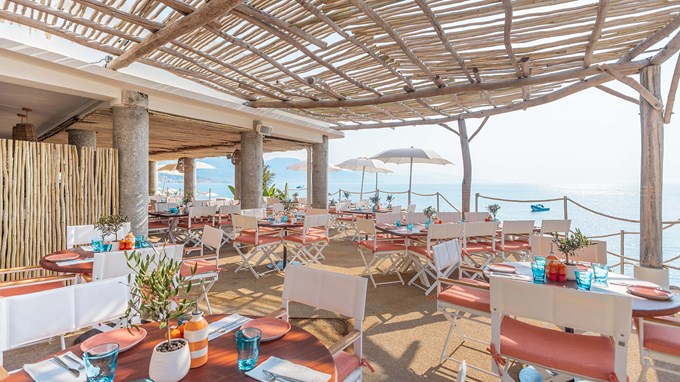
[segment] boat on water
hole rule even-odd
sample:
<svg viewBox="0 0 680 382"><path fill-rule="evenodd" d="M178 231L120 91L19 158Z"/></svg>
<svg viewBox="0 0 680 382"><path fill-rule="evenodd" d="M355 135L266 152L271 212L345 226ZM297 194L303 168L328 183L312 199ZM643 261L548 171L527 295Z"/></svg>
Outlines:
<svg viewBox="0 0 680 382"><path fill-rule="evenodd" d="M531 208L532 212L543 212L548 211L551 209L548 207L543 206L545 205L539 204L534 204L536 205L531 205Z"/></svg>

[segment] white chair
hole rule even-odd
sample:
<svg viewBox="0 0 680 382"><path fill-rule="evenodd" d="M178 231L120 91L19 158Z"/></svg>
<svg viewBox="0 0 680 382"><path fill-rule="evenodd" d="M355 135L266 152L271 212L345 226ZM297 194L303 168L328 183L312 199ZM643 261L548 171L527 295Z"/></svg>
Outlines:
<svg viewBox="0 0 680 382"><path fill-rule="evenodd" d="M281 203L282 200L278 198L274 197L266 197L265 199L265 203L268 205L273 205L279 203Z"/></svg>
<svg viewBox="0 0 680 382"><path fill-rule="evenodd" d="M465 259L467 264L479 269L482 269L496 259L496 231L498 226L498 222L464 222L464 232L463 251L466 255ZM477 257L480 261L475 260Z"/></svg>
<svg viewBox="0 0 680 382"><path fill-rule="evenodd" d="M491 216L489 212L465 212L464 215L464 220L466 223L469 222L483 222L485 221Z"/></svg>
<svg viewBox="0 0 680 382"><path fill-rule="evenodd" d="M34 266L30 267L23 267L0 269L0 280L5 279L8 281L0 281L0 298L7 297L63 287L67 285L77 283L78 277L74 274L70 274L48 275L48 272L40 266Z"/></svg>
<svg viewBox="0 0 680 382"><path fill-rule="evenodd" d="M532 365L546 378L553 378L548 369L562 376L590 380L607 381L627 381L627 358L628 342L631 330L632 300L630 296L582 291L565 288L546 287L502 277L492 277L490 281L491 291L492 341L490 347L496 368L504 381L512 381L506 372L512 361ZM535 321L586 332L590 334L567 333L561 330L535 325ZM531 324L519 319L532 320ZM503 362L501 357L506 357L508 362Z"/></svg>
<svg viewBox="0 0 680 382"><path fill-rule="evenodd" d="M61 348L65 349L63 335L88 326L106 321L115 320L125 315L129 298L129 288L126 276L112 279L99 283L90 283L74 285L37 292L13 296L0 299L0 364L2 364L3 352L19 348L57 336L61 336Z"/></svg>
<svg viewBox="0 0 680 382"><path fill-rule="evenodd" d="M680 318L667 316L665 317L648 317L635 319L639 343L640 353L640 361L642 368L638 381L645 381L650 368L675 375L680 377L680 373L677 367L680 366ZM665 364L675 365L675 368L669 368Z"/></svg>
<svg viewBox="0 0 680 382"><path fill-rule="evenodd" d="M290 264L286 269L282 298L282 316L287 322L290 316L290 302L300 303L308 306L333 312L354 319L354 330L330 347L329 350L333 357L338 371L338 381L362 381L362 365L366 364L362 351L363 327L367 286L367 280L359 277ZM344 350L351 346L353 350L353 354Z"/></svg>
<svg viewBox="0 0 680 382"><path fill-rule="evenodd" d="M428 219L427 215L421 212L407 212L406 215L406 220L408 223L415 224L421 224L425 223Z"/></svg>
<svg viewBox="0 0 680 382"><path fill-rule="evenodd" d="M132 269L128 266L126 256L126 251L111 251L113 252L95 253L94 257L92 278L94 282L105 280L122 276L126 276L132 273ZM134 250L146 256L158 256L162 253L178 262L182 261L184 245L169 244L161 248L145 248ZM149 270L153 270L156 266L152 263Z"/></svg>
<svg viewBox="0 0 680 382"><path fill-rule="evenodd" d="M217 226L224 230L225 234L223 238L223 244L227 243L234 240L235 236L235 232L233 231L232 216L241 213L241 206L237 204L227 204L219 206L217 213Z"/></svg>
<svg viewBox="0 0 680 382"><path fill-rule="evenodd" d="M266 216L266 210L263 208L255 208L253 209L241 209L241 210L240 214L244 216L253 216L259 219L267 217Z"/></svg>
<svg viewBox="0 0 680 382"><path fill-rule="evenodd" d="M171 208L178 208L179 204L178 203L168 202L156 202L154 206L156 212L169 212Z"/></svg>
<svg viewBox="0 0 680 382"><path fill-rule="evenodd" d="M399 212L391 212L387 213L376 213L375 217L376 223L377 225L394 224L398 221L401 221L401 213Z"/></svg>
<svg viewBox="0 0 680 382"><path fill-rule="evenodd" d="M222 240L224 232L220 229L208 226L205 226L202 234L200 247L189 248L184 254L197 250L201 253L197 256L185 256L180 271L181 275L185 277L185 281L197 282L201 282L202 293L197 303L204 299L208 308L209 313L212 314L212 309L208 297L208 293L218 279L220 270L219 263L220 256L219 252L223 242ZM204 247L213 249L216 253L205 255L204 253Z"/></svg>
<svg viewBox="0 0 680 382"><path fill-rule="evenodd" d="M466 361L462 361L459 366L459 369L457 375L456 382L464 382L466 381L467 371L467 363Z"/></svg>
<svg viewBox="0 0 680 382"><path fill-rule="evenodd" d="M534 224L534 220L523 220L511 221L507 220L503 222L501 234L501 240L500 247L501 257L504 261L508 261L508 255L513 254L517 255L519 261L526 261L531 251L530 238L533 234Z"/></svg>
<svg viewBox="0 0 680 382"><path fill-rule="evenodd" d="M416 204L409 204L407 208L407 213L414 213L416 209Z"/></svg>
<svg viewBox="0 0 680 382"><path fill-rule="evenodd" d="M365 266L360 276L368 276L375 289L379 285L395 283L405 284L398 268L399 264L406 254L406 247L402 241L394 241L389 238L380 238L376 231L375 224L372 219L357 218L356 223L358 236L366 238L357 242L357 247ZM398 280L393 281L388 281L377 283L374 278L374 270L384 275L391 274L397 274ZM379 270L379 265L386 261L389 261L389 266L384 270ZM370 260L366 259L370 256Z"/></svg>
<svg viewBox="0 0 680 382"><path fill-rule="evenodd" d="M591 245L580 249L576 251L574 260L581 262L607 264L607 245L606 241L598 240L591 240ZM534 235L530 237L531 249L532 256L540 256L545 257L549 256L552 248L553 253L552 254L559 257L563 256L556 248L553 242L553 237L545 235Z"/></svg>
<svg viewBox="0 0 680 382"><path fill-rule="evenodd" d="M206 207L210 206L210 201L206 200L195 200L191 202L191 205L194 207Z"/></svg>
<svg viewBox="0 0 680 382"><path fill-rule="evenodd" d="M233 215L232 219L234 230L238 235L233 242L234 247L241 257L242 261L235 271L236 272L246 269L250 270L253 275L256 279L268 273L278 271L277 260L274 256L274 252L281 243L281 237L273 235L264 235L260 234L257 222L257 217L253 216ZM260 272L259 273L254 269L262 264L266 261L272 266L271 270Z"/></svg>
<svg viewBox="0 0 680 382"><path fill-rule="evenodd" d="M67 248L73 248L82 245L90 245L93 238L94 239L103 238L103 233L94 226L96 225L81 225L77 226L67 226L66 235L66 242ZM130 223L126 221L116 234L117 239L123 239L130 231ZM106 239L114 239L114 237L107 237Z"/></svg>
<svg viewBox="0 0 680 382"><path fill-rule="evenodd" d="M401 214L402 210L402 206L400 205L393 205L391 206L391 210L393 213L397 213Z"/></svg>
<svg viewBox="0 0 680 382"><path fill-rule="evenodd" d="M463 225L456 223L445 223L441 224L430 224L428 231L426 242L410 241L416 245L409 245L407 250L417 271L407 285L414 285L424 290L426 295L432 292L437 286L436 280L442 277L449 277L455 268L451 269L438 268L435 263L433 248L439 243L446 241L454 243L460 253L460 245L458 241L451 241L455 239L462 239L463 235ZM417 279L420 279L423 285L414 284ZM428 276L433 279L434 284L431 284Z"/></svg>
<svg viewBox="0 0 680 382"><path fill-rule="evenodd" d="M329 213L327 209L319 208L307 208L304 213L305 216L314 215L322 215L327 214Z"/></svg>
<svg viewBox="0 0 680 382"><path fill-rule="evenodd" d="M205 226L214 226L215 222L216 206L193 206L188 208L188 217L186 220L182 220L177 224L177 228L185 232L186 236L186 243L192 243L196 245L200 242L200 234Z"/></svg>
<svg viewBox="0 0 680 382"><path fill-rule="evenodd" d="M571 221L570 219L560 219L558 220L542 220L541 224L540 233L542 235L557 233L565 237L570 231Z"/></svg>
<svg viewBox="0 0 680 382"><path fill-rule="evenodd" d="M272 210L273 214L282 214L284 211L284 204L279 202L272 205Z"/></svg>
<svg viewBox="0 0 680 382"><path fill-rule="evenodd" d="M328 229L330 222L330 215L326 214L317 214L315 215L306 215L304 220L302 232L298 233L292 232L283 237L283 244L290 252L293 256L289 260L290 262L299 261L303 264L307 265L315 263L320 265L320 261L323 257L322 251L329 243Z"/></svg>
<svg viewBox="0 0 680 382"><path fill-rule="evenodd" d="M460 212L439 212L438 211L437 216L443 223L457 223L461 222L462 218L462 216Z"/></svg>
<svg viewBox="0 0 680 382"><path fill-rule="evenodd" d="M355 231L353 239L357 237L356 230L355 221L355 217L353 214L349 214L343 213L350 208L350 202L338 202L336 205L336 210L333 216L333 226L338 229L339 232L347 231L351 229Z"/></svg>

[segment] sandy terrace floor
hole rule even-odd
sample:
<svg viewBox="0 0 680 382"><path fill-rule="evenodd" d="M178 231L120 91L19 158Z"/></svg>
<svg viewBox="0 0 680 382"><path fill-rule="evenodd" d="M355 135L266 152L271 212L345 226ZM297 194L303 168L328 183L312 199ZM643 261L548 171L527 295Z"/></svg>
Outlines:
<svg viewBox="0 0 680 382"><path fill-rule="evenodd" d="M458 365L450 360L439 365L439 356L448 327L446 320L436 309L436 301L427 298L420 289L398 284L379 285L376 290L369 282L366 307L364 354L375 369L375 374L365 369L365 381L403 381L422 380L439 381L456 380ZM214 313L233 313L265 315L279 308L283 282L283 274L270 274L257 280L247 271L233 273L240 259L232 246L226 245L221 252L223 270L218 281L211 291L210 298ZM331 344L352 328L350 324L327 312L316 312L301 306L294 306L292 310L294 322L315 334L326 344ZM354 244L343 234L335 236L330 245L323 251L326 258L322 267L330 271L358 275L363 269L363 263ZM17 369L24 363L39 360L58 350L58 340L5 353L5 367L9 370ZM484 345L468 341L462 347L457 339L450 344L449 353L457 347L456 358L465 359L468 363L489 370L491 361ZM629 380L637 380L640 369L637 346L637 338L633 335L631 339L629 358ZM486 325L467 321L463 324L473 337L488 340L490 336L490 328ZM498 379L468 368L468 381L492 381ZM650 371L648 381L679 381L680 377ZM517 364L511 369L513 376L517 375L520 368ZM67 345L72 344L77 334L67 337ZM405 274L403 279L410 280L409 275Z"/></svg>

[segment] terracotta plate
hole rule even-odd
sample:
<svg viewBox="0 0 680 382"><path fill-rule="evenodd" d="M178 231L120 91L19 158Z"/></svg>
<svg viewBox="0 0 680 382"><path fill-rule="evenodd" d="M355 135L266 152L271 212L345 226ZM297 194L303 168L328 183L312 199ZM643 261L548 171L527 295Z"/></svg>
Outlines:
<svg viewBox="0 0 680 382"><path fill-rule="evenodd" d="M627 290L632 294L641 297L656 300L667 300L672 299L673 293L665 290L661 288L656 288L647 286L635 285L627 286Z"/></svg>
<svg viewBox="0 0 680 382"><path fill-rule="evenodd" d="M514 266L505 264L491 264L487 267L493 272L506 273L514 273L516 272L516 268Z"/></svg>
<svg viewBox="0 0 680 382"><path fill-rule="evenodd" d="M81 256L79 254L71 252L66 252L64 253L60 253L49 255L45 257L45 260L52 262L62 261L73 260L77 259Z"/></svg>
<svg viewBox="0 0 680 382"><path fill-rule="evenodd" d="M123 328L102 333L89 338L81 343L80 347L83 352L87 351L89 349L102 344L111 343L115 343L119 345L119 352L125 351L135 346L146 337L147 333L145 329L139 327L139 331L133 328L131 328L129 333L127 328Z"/></svg>
<svg viewBox="0 0 680 382"><path fill-rule="evenodd" d="M265 342L275 340L281 338L291 329L291 325L287 322L278 318L268 317L254 319L244 324L241 328L256 328L262 331L261 342Z"/></svg>

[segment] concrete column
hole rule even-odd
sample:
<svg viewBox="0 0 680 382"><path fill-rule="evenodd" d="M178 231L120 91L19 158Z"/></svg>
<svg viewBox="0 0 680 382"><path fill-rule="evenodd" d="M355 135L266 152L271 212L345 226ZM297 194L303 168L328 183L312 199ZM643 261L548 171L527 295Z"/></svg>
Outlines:
<svg viewBox="0 0 680 382"><path fill-rule="evenodd" d="M112 107L113 123L113 147L118 150L119 166L119 199L120 213L128 218L131 224L131 230L136 235L148 235L148 175L149 128L148 95L124 89L121 93L121 103Z"/></svg>
<svg viewBox="0 0 680 382"><path fill-rule="evenodd" d="M182 158L184 166L184 195L190 195L193 199L196 195L196 179L195 162L194 158L183 157L185 158Z"/></svg>
<svg viewBox="0 0 680 382"><path fill-rule="evenodd" d="M241 181L241 165L239 161L238 163L234 165L234 184L235 192L234 199L236 200L240 200L241 198L241 186L242 188Z"/></svg>
<svg viewBox="0 0 680 382"><path fill-rule="evenodd" d="M241 132L241 175L240 184L241 188L240 195L242 208L246 209L251 208L260 208L262 204L262 199L263 187L262 183L263 161L263 136L256 131Z"/></svg>
<svg viewBox="0 0 680 382"><path fill-rule="evenodd" d="M640 262L642 266L652 268L661 268L663 259L662 246L662 199L663 177L663 119L661 110L657 110L644 98L640 96L641 144L641 173L640 196ZM660 84L660 66L656 65L643 68L640 74L640 83L659 99L661 99Z"/></svg>
<svg viewBox="0 0 680 382"><path fill-rule="evenodd" d="M313 199L312 191L312 187L313 183L312 178L312 160L313 162L312 153L312 148L307 146L306 150L307 156L307 193L306 198L307 196L307 205L311 207Z"/></svg>
<svg viewBox="0 0 680 382"><path fill-rule="evenodd" d="M77 146L78 147L89 147L96 148L96 132L94 131L78 129L68 129L68 144Z"/></svg>
<svg viewBox="0 0 680 382"><path fill-rule="evenodd" d="M328 137L323 135L321 143L314 143L312 147L312 207L326 209L328 206Z"/></svg>
<svg viewBox="0 0 680 382"><path fill-rule="evenodd" d="M158 183L157 162L155 161L149 161L148 163L149 179L149 195L156 195L156 194L158 190Z"/></svg>

